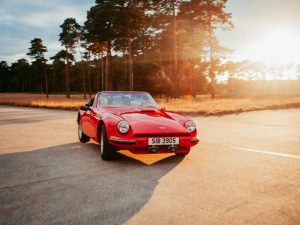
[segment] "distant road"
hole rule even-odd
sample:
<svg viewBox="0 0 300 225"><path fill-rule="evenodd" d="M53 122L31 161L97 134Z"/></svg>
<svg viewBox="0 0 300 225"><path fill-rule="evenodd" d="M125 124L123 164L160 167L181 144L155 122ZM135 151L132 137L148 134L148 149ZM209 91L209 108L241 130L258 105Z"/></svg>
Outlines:
<svg viewBox="0 0 300 225"><path fill-rule="evenodd" d="M138 224L202 224L261 224L278 225L299 224L300 218L300 109L254 112L218 117L194 117L193 119L197 122L201 143L193 149L189 155L184 159L171 155L149 155L143 156L119 155L117 161L105 162L100 159L99 147L96 143L82 144L77 141L76 112L0 106L0 224L38 224Z"/></svg>

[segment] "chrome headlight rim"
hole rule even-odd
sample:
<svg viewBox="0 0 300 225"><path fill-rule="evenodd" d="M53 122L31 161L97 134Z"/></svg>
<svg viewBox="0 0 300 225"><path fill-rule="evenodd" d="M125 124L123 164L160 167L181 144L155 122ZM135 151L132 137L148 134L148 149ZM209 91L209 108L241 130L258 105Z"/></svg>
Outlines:
<svg viewBox="0 0 300 225"><path fill-rule="evenodd" d="M117 129L121 134L125 134L129 131L130 127L129 123L127 121L123 120L122 120L120 121L119 121L117 125Z"/></svg>
<svg viewBox="0 0 300 225"><path fill-rule="evenodd" d="M193 132L196 130L196 123L194 121L190 120L189 120L187 122L186 120L185 126L188 131Z"/></svg>

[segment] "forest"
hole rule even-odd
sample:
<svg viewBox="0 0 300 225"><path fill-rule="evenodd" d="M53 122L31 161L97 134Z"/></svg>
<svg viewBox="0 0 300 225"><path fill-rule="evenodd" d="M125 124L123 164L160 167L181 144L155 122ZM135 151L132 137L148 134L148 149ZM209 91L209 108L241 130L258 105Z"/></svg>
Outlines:
<svg viewBox="0 0 300 225"><path fill-rule="evenodd" d="M247 80L264 79L268 73L276 73L280 79L281 74L278 68L265 68L262 64L246 60L240 62L226 61L226 55L232 51L220 45L216 33L217 29L229 30L234 28L231 18L231 13L226 10L227 0L153 0L149 1L139 0L96 0L95 5L88 9L85 24L78 24L75 18L66 18L60 26L61 32L57 37L63 48L50 58L46 58L45 53L49 50L40 37L34 37L28 41L28 49L26 53L31 59L31 63L23 57L10 65L5 61L0 62L0 92L19 92L42 93L47 95L55 93L64 93L68 99L72 93L82 93L84 98L102 90L141 90L148 91L154 95L160 95L178 97L184 95L210 94L213 99L219 89L224 89L224 81L227 85L232 81L247 79ZM222 80L222 76L228 77ZM300 70L299 64L296 69Z"/></svg>

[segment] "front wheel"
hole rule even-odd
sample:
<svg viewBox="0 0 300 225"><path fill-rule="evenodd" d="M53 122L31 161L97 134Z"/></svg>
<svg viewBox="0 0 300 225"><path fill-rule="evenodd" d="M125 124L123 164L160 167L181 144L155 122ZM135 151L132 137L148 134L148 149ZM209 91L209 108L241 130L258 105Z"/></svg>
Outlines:
<svg viewBox="0 0 300 225"><path fill-rule="evenodd" d="M85 143L89 141L91 139L83 132L82 127L79 121L78 128L78 137L80 141L80 142Z"/></svg>
<svg viewBox="0 0 300 225"><path fill-rule="evenodd" d="M189 154L189 150L188 152L180 153L175 153L176 155L180 157L184 157Z"/></svg>
<svg viewBox="0 0 300 225"><path fill-rule="evenodd" d="M115 158L115 154L116 154L111 145L109 144L105 127L104 125L101 126L100 139L100 150L101 158L104 160L113 160Z"/></svg>

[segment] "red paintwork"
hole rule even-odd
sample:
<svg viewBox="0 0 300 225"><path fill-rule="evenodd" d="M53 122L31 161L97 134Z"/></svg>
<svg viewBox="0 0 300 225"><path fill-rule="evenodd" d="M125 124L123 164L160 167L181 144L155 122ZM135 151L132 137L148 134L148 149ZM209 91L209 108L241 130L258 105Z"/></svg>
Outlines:
<svg viewBox="0 0 300 225"><path fill-rule="evenodd" d="M148 137L179 137L179 145L178 153L182 153L189 152L190 148L198 143L199 141L197 137L197 130L191 133L184 126L188 118L179 114L159 109L135 107L109 107L97 108L97 97L104 92L99 92L95 97L94 103L90 110L87 111L79 110L77 122L81 124L85 134L95 141L99 143L98 136L102 122L106 129L108 139L112 138L115 140L124 140L135 141L135 144L121 144L109 141L111 145L113 145L116 150L128 150L135 154L144 153L148 153ZM130 125L130 129L128 133L122 135L117 129L117 123L122 120L126 120ZM159 153L168 153L167 146L160 146ZM161 125L165 127L165 129L160 129Z"/></svg>

